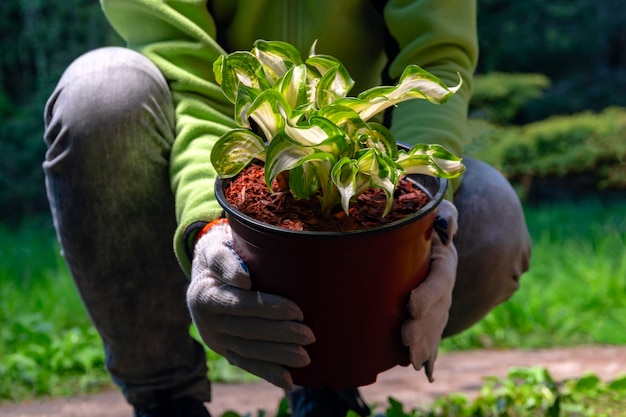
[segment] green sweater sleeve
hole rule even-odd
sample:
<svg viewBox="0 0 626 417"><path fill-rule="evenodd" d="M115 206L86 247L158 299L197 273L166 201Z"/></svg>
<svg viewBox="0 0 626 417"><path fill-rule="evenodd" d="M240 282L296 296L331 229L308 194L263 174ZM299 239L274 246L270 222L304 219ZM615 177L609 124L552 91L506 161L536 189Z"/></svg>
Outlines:
<svg viewBox="0 0 626 417"><path fill-rule="evenodd" d="M473 76L478 57L478 46L476 28L476 0L422 0L416 1L390 0L384 10L384 16L387 27L398 46L398 51L389 68L389 74L392 79L397 79L408 64L417 64L437 76L450 86L456 85L461 77L464 85L447 103L441 106L434 105L424 100L412 100L401 103L393 111L391 129L397 140L411 144L418 143L439 143L460 157L463 153L468 106L472 90ZM459 186L461 178L452 181L445 198L452 200L453 193Z"/></svg>
<svg viewBox="0 0 626 417"><path fill-rule="evenodd" d="M215 42L215 25L206 8L206 0L183 1L127 0L101 0L101 4L110 23L126 42L128 47L141 52L157 65L169 83L176 106L176 137L170 154L170 174L172 189L175 195L178 226L174 238L174 250L185 274L190 274L190 261L185 253L183 235L187 227L196 221L210 221L220 216L221 209L214 196L213 188L216 175L210 163L210 150L217 139L225 132L235 126L232 116L232 106L224 97L215 81L212 66L216 58L225 51Z"/></svg>

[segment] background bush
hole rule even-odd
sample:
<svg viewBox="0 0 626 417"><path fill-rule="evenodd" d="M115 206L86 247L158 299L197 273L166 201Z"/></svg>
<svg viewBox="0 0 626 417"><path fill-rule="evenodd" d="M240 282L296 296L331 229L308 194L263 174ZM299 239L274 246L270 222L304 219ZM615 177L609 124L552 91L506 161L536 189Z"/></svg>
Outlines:
<svg viewBox="0 0 626 417"><path fill-rule="evenodd" d="M525 105L531 100L542 97L543 93L551 84L550 80L544 74L535 74L491 72L490 73L476 75L473 95L470 105L470 117L482 119L498 125L504 125L513 123L523 110Z"/></svg>
<svg viewBox="0 0 626 417"><path fill-rule="evenodd" d="M104 45L120 44L119 39L110 29L96 0L65 0L61 2L52 2L41 0L1 0L0 5L0 173L0 220L15 222L20 219L47 210L41 165L45 150L43 139L43 109L46 101L65 68L79 55L91 49Z"/></svg>
<svg viewBox="0 0 626 417"><path fill-rule="evenodd" d="M622 0L529 0L525 1L503 0L478 0L479 11L478 26L480 45L480 57L478 72L482 74L496 71L511 73L542 73L552 81L552 86L545 97L529 102L524 112L526 119L519 122L536 121L555 114L571 114L586 110L598 111L610 105L626 106L626 47L626 3Z"/></svg>
<svg viewBox="0 0 626 417"><path fill-rule="evenodd" d="M600 191L626 189L626 108L608 108L599 113L585 112L570 116L556 116L540 121L521 126L495 128L479 140L474 155L500 169L520 190L520 194L533 199L563 197L564 195L579 196Z"/></svg>

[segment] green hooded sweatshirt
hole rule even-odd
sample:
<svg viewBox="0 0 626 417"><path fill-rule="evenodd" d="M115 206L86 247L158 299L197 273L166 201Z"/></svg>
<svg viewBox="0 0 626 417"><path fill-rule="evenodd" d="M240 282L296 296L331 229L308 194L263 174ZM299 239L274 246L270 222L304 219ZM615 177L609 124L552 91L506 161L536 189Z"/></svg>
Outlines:
<svg viewBox="0 0 626 417"><path fill-rule="evenodd" d="M233 109L215 82L212 66L217 56L237 50L251 50L256 39L287 41L298 48L304 58L317 39L316 52L334 56L344 63L356 83L351 95L380 84L393 85L407 65L416 64L439 77L449 86L457 85L460 73L464 86L443 107L422 100L413 100L401 103L392 111L391 130L397 140L407 143L439 143L458 155L463 154L463 136L478 51L476 31L476 0L158 0L101 0L101 5L110 23L131 48L142 53L157 65L169 83L176 105L176 135L170 157L170 179L175 198L178 226L174 238L174 250L183 270L189 275L191 262L185 251L184 233L191 224L216 219L222 211L215 198L213 188L216 175L210 163L211 148L220 135L237 126L232 119ZM454 180L446 197L450 199L459 182Z"/></svg>

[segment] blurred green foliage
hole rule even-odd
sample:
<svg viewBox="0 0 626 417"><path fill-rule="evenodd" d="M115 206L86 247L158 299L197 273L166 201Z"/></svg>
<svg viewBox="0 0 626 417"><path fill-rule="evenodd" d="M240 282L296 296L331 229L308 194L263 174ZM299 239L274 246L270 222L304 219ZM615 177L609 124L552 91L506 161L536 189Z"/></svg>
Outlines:
<svg viewBox="0 0 626 417"><path fill-rule="evenodd" d="M1 0L0 5L0 173L0 221L12 221L47 210L43 176L41 165L45 151L43 139L43 109L46 101L65 68L79 55L91 49L104 45L120 44L119 38L112 32L101 11L97 0L66 0L62 2L51 2L40 0Z"/></svg>
<svg viewBox="0 0 626 417"><path fill-rule="evenodd" d="M42 216L25 221L16 229L0 224L0 317L0 400L16 400L43 395L66 395L78 392L88 392L110 384L110 378L104 368L104 357L99 336L87 317L76 288L69 276L51 225Z"/></svg>
<svg viewBox="0 0 626 417"><path fill-rule="evenodd" d="M588 111L569 116L554 116L544 120L520 126L496 127L479 139L475 145L474 155L498 168L517 186L521 195L533 197L533 193L539 193L543 197L556 196L565 193L581 196L587 193L595 193L601 190L626 190L626 108L609 107L599 113ZM543 186L549 187L551 190L542 191Z"/></svg>
<svg viewBox="0 0 626 417"><path fill-rule="evenodd" d="M490 72L490 73L476 75L473 95L470 105L470 117L482 119L498 125L512 124L528 102L541 97L546 89L551 85L551 81L543 74Z"/></svg>
<svg viewBox="0 0 626 417"><path fill-rule="evenodd" d="M543 97L530 101L518 118L519 123L540 120L555 114L569 114L589 110L599 111L608 106L626 106L626 42L626 3L622 0L531 0L523 1L501 0L478 0L479 9L478 26L480 45L480 57L478 72L482 74L496 71L510 73L542 73L552 81L552 86Z"/></svg>

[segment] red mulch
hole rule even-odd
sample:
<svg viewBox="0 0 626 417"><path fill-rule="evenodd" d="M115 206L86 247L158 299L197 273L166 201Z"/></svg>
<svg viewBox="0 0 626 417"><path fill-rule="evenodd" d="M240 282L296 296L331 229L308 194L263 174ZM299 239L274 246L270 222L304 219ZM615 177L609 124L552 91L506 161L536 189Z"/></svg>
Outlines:
<svg viewBox="0 0 626 417"><path fill-rule="evenodd" d="M364 229L393 222L417 211L429 201L428 196L412 182L405 179L401 180L394 196L394 206L388 215L382 218L386 202L384 190L372 188L360 195L349 211L348 217L339 206L333 214L325 218L320 216L320 204L316 198L305 200L296 200L289 191L270 192L265 183L263 165L251 164L235 177L225 191L226 199L238 210L262 222L294 230L321 231L340 231Z"/></svg>

